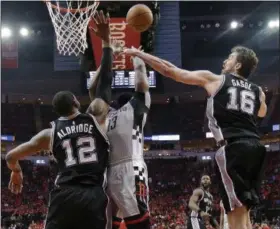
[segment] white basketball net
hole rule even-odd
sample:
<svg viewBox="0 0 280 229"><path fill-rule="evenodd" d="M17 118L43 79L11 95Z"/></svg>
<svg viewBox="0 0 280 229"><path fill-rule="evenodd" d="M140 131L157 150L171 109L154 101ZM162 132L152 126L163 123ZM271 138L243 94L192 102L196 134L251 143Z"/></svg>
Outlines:
<svg viewBox="0 0 280 229"><path fill-rule="evenodd" d="M88 24L92 16L94 15L99 4L99 1L88 1L84 0L72 1L62 1L64 2L59 1L45 1L56 33L56 38L57 48L60 54L67 55L78 55L84 52L88 46L86 37ZM62 8L62 3L67 6ZM68 9L66 12L65 8Z"/></svg>

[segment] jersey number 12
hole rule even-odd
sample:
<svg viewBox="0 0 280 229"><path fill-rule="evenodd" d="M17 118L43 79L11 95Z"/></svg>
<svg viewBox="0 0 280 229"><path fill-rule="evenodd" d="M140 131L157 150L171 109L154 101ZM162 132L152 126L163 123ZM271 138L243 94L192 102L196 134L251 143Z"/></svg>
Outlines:
<svg viewBox="0 0 280 229"><path fill-rule="evenodd" d="M77 139L76 144L77 149L78 163L80 164L96 162L98 161L95 144L95 139L92 137L81 137ZM71 140L67 139L62 142L62 147L65 149L66 153L66 158L65 163L67 167L72 166L77 164L77 159L74 157L73 152L73 148L71 144Z"/></svg>
<svg viewBox="0 0 280 229"><path fill-rule="evenodd" d="M229 101L227 105L227 109L232 110L240 111L244 113L246 113L250 115L253 115L255 106L255 93L251 91L245 90L241 90L238 94L238 89L235 87L229 87L227 93L228 91L229 97L230 95ZM240 98L240 104L238 104L238 95Z"/></svg>

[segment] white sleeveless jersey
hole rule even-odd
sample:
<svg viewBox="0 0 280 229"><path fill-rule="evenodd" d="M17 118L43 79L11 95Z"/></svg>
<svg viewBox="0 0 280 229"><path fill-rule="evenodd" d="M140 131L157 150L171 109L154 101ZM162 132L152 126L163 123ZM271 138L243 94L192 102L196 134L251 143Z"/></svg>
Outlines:
<svg viewBox="0 0 280 229"><path fill-rule="evenodd" d="M130 101L123 106L117 110L111 108L108 114L106 122L107 128L107 134L111 147L109 162L110 165L118 164L126 161L133 160L143 160L143 151L144 135L143 131L146 121L148 111L150 107L151 102L150 93L148 92L145 93L135 92L135 94Z"/></svg>

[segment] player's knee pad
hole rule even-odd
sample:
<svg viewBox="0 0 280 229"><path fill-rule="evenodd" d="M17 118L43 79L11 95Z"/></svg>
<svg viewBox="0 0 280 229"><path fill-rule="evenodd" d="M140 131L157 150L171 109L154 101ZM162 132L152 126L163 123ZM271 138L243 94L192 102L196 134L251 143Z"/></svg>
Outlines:
<svg viewBox="0 0 280 229"><path fill-rule="evenodd" d="M128 217L123 220L125 220L126 228L129 229L150 229L151 226L150 221L150 216L149 212L145 212L147 213L136 215L137 216Z"/></svg>

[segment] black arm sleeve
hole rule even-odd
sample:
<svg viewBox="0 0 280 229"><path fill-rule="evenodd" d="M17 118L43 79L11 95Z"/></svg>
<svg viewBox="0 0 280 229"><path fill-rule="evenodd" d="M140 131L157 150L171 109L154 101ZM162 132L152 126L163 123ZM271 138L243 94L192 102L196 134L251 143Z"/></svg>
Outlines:
<svg viewBox="0 0 280 229"><path fill-rule="evenodd" d="M113 72L112 69L113 55L113 51L111 48L107 47L105 48L103 48L103 53L101 62L100 73L99 71L100 76L97 84L96 93L96 98L100 98L104 100L108 105L111 100L111 90L112 76Z"/></svg>
<svg viewBox="0 0 280 229"><path fill-rule="evenodd" d="M133 97L130 101L131 105L134 109L134 112L136 116L140 116L145 113L148 113L149 109L146 104L147 103L145 93L139 92L135 92L134 96Z"/></svg>

